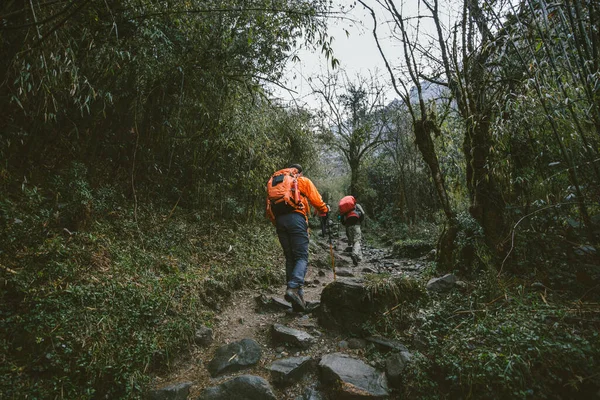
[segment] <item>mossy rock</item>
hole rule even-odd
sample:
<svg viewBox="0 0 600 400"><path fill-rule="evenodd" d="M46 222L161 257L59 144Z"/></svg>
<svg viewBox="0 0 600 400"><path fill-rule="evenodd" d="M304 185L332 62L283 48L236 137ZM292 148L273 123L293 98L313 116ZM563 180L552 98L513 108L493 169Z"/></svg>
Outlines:
<svg viewBox="0 0 600 400"><path fill-rule="evenodd" d="M393 256L398 257L405 257L409 258L420 257L425 255L429 253L435 246L431 243L426 241L420 240L404 240L396 242L393 246Z"/></svg>

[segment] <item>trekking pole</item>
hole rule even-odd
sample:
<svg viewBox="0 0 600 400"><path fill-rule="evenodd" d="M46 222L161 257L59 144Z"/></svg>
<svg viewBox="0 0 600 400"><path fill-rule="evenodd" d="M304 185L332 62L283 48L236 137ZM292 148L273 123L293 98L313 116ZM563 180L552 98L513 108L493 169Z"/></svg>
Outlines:
<svg viewBox="0 0 600 400"><path fill-rule="evenodd" d="M333 273L334 281L336 281L336 277L335 266L334 256L332 242L332 230L328 223L327 227L329 239L330 250L330 254L332 269Z"/></svg>

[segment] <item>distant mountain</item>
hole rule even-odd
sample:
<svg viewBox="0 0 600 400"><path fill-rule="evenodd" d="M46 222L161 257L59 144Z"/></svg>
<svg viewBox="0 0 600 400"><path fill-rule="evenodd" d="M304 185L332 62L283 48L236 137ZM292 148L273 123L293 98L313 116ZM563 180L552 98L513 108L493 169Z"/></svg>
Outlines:
<svg viewBox="0 0 600 400"><path fill-rule="evenodd" d="M447 87L434 83L426 81L421 82L422 94L424 101L433 100L437 102L443 100L447 100L449 96L448 89ZM415 103L419 101L417 89L418 88L414 87L410 89L409 98L411 103Z"/></svg>

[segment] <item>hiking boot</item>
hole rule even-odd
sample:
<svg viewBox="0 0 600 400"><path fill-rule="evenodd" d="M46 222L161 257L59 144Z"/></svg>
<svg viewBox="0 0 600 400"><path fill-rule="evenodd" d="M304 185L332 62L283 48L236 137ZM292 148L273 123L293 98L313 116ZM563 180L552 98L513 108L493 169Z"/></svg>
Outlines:
<svg viewBox="0 0 600 400"><path fill-rule="evenodd" d="M292 304L293 311L297 312L301 312L305 310L305 303L302 296L299 292L299 288L288 288L285 293L284 298Z"/></svg>
<svg viewBox="0 0 600 400"><path fill-rule="evenodd" d="M359 260L358 256L353 254L351 257L353 262L353 265L356 266L358 265Z"/></svg>

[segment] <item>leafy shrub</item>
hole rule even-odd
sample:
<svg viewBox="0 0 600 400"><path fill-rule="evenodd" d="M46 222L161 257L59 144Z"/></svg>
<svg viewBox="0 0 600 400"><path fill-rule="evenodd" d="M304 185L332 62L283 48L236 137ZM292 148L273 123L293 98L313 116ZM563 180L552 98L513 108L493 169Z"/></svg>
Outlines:
<svg viewBox="0 0 600 400"><path fill-rule="evenodd" d="M171 209L154 206L138 210L137 224L129 208L115 208L102 219L97 219L86 231L70 232L48 224L47 204L36 195L36 189L22 193L23 202L2 201L3 218L0 222L9 229L0 236L4 252L0 254L0 278L3 290L0 299L0 390L6 398L52 398L59 395L65 398L140 398L151 372L167 368L178 355L190 348L197 324L211 324L214 308L235 289L284 282L278 245L271 227L239 225L236 229L184 213L161 219L156 216L169 215ZM103 198L91 197L107 205L117 201L108 190ZM73 193L72 201L85 198ZM46 236L39 235L45 228Z"/></svg>
<svg viewBox="0 0 600 400"><path fill-rule="evenodd" d="M592 319L585 322L573 311L573 302L556 294L537 292L519 284L506 289L503 294L490 301L484 286L476 283L477 289L470 294L454 293L443 299L435 298L419 315L419 329L414 335L419 338L420 350L406 374L404 394L408 398L480 398L491 399L524 398L556 399L571 398L593 398L600 387L600 380L597 374L600 349L600 337L597 332L600 320Z"/></svg>
<svg viewBox="0 0 600 400"><path fill-rule="evenodd" d="M393 247L393 252L394 256L399 257L406 257L411 258L416 257L420 257L426 254L436 247L432 243L424 240L419 240L409 239L396 242Z"/></svg>

